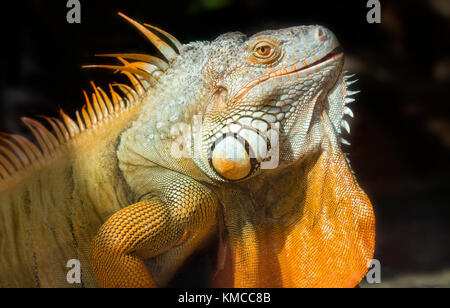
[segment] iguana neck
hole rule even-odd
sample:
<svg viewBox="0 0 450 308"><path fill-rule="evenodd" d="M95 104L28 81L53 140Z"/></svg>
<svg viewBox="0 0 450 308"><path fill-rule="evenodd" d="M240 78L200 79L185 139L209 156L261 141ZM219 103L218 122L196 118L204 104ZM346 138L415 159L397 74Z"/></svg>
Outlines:
<svg viewBox="0 0 450 308"><path fill-rule="evenodd" d="M205 106L204 102L208 99L207 95L208 91L213 85L207 83L203 77L204 63L207 59L207 46L203 43L196 42L183 46L183 53L179 55L172 65L161 77L155 87L149 91L146 98L143 102L141 114L122 135L118 149L119 165L129 185L137 190L145 184L145 178L143 174L147 172L149 167L158 166L188 175L196 179L208 181L208 178L193 161L192 139L196 124L201 124ZM185 147L181 152L179 146L181 145Z"/></svg>
<svg viewBox="0 0 450 308"><path fill-rule="evenodd" d="M356 182L342 153L327 149L323 149L314 155L294 166L282 174L270 178L253 193L243 193L243 191L229 191L223 207L224 224L222 237L224 245L223 265L217 272L214 285L220 287L266 287L270 286L297 287L354 287L362 279L373 256L374 240L374 219L370 202Z"/></svg>

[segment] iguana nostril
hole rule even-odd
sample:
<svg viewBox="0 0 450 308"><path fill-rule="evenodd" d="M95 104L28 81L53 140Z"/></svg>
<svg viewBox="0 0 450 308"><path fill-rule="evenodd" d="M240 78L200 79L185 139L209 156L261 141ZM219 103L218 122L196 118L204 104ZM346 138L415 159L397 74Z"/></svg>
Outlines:
<svg viewBox="0 0 450 308"><path fill-rule="evenodd" d="M327 35L323 29L322 27L318 27L316 30L316 38L321 41L323 41L327 40Z"/></svg>

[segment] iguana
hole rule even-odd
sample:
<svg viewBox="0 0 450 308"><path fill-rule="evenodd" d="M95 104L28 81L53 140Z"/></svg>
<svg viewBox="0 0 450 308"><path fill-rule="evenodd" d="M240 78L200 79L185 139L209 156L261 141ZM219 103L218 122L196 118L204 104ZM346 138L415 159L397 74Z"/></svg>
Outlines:
<svg viewBox="0 0 450 308"><path fill-rule="evenodd" d="M62 119L44 117L48 126L29 118L22 118L36 138L37 145L19 135L1 134L0 157L0 287L60 287L71 286L66 279L68 260L77 259L81 261L82 283L83 287L161 287L170 285L171 279L189 256L205 245L217 243L216 271L210 285L216 287L355 287L366 273L373 254L375 233L374 216L370 201L358 185L342 149L343 133L350 130L346 116L354 116L347 105L354 100L348 86L352 83L343 70L344 55L332 31L320 26L302 26L258 33L250 37L238 32L223 34L213 41L182 44L167 32L146 24L141 24L120 13L159 49L164 58L143 54L109 54L104 56L115 57L121 64L87 66L113 69L127 75L132 85L114 84L109 86L109 94L94 84L92 94L85 93L86 103L74 120L61 111Z"/></svg>

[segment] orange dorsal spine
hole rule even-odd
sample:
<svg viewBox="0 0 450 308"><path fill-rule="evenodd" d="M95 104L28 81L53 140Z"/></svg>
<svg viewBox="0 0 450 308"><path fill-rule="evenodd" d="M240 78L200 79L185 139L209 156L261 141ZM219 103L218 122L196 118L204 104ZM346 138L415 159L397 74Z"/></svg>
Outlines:
<svg viewBox="0 0 450 308"><path fill-rule="evenodd" d="M158 76L155 72L164 73L170 65L163 60L154 56L143 54L120 54L102 55L117 58L122 65L88 65L83 67L91 67L106 68L121 72L130 80L131 86L123 84L109 84L109 94L92 82L93 92L90 99L88 94L83 91L86 103L76 114L75 121L61 109L60 111L61 119L52 118L41 116L52 129L49 129L38 121L28 118L21 119L30 130L36 140L37 146L25 137L0 133L0 189L15 181L19 181L34 168L38 168L47 164L77 138L87 131L98 129L103 123L119 116L133 106L140 103L142 98L150 88L158 82ZM181 45L175 38L164 31L149 25L145 25L155 30L175 45L178 51L174 49L144 26L121 13L118 14L128 21L146 36L161 52L171 63L180 51ZM133 60L131 63L125 59ZM115 90L120 89L121 94Z"/></svg>

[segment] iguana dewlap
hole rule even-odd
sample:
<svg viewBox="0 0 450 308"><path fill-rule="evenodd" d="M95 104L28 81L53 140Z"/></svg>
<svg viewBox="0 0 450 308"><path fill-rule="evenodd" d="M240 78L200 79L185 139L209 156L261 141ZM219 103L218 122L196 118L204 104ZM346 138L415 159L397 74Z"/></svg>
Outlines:
<svg viewBox="0 0 450 308"><path fill-rule="evenodd" d="M304 26L261 32L249 37L237 32L222 35L212 42L198 42L182 45L168 33L148 25L142 25L122 15L156 45L165 60L142 54L124 54L104 55L117 58L118 65L96 65L120 71L130 78L131 85L113 84L107 92L94 85L92 94L85 93L87 102L73 120L62 112L62 120L46 117L47 125L28 118L22 119L36 137L37 145L18 135L0 134L0 287L64 287L68 286L135 287L167 286L175 273L191 254L212 241L219 241L217 270L210 285L221 287L352 287L358 284L366 272L373 254L375 231L373 210L369 200L359 186L341 149L342 134L350 129L346 118L353 115L347 104L353 101L347 78L342 70L344 58L337 39L329 30L319 26ZM81 261L82 285L67 283L67 262L73 258Z"/></svg>

